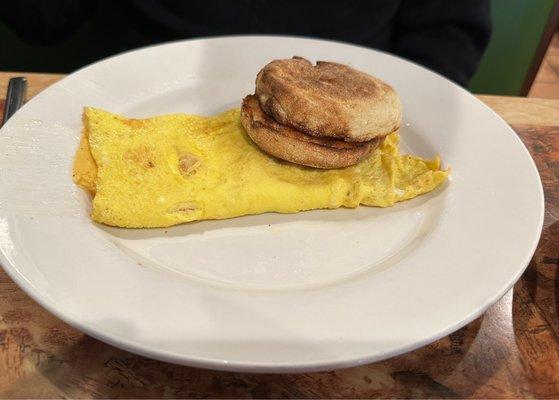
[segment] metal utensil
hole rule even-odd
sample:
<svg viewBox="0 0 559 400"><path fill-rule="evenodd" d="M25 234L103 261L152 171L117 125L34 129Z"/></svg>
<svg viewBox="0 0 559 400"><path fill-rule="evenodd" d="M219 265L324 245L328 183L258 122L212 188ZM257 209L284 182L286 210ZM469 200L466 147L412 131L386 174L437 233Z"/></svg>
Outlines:
<svg viewBox="0 0 559 400"><path fill-rule="evenodd" d="M7 91L3 118L2 125L24 104L26 96L27 90L27 79L24 77L16 77L10 79Z"/></svg>

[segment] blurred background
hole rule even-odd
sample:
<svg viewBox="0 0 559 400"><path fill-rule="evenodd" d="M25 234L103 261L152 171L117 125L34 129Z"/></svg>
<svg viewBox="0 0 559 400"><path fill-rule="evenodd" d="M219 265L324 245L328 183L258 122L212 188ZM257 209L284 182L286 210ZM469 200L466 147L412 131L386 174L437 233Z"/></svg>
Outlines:
<svg viewBox="0 0 559 400"><path fill-rule="evenodd" d="M158 32L145 36L133 25L146 26L141 4L132 9L126 1L90 1L90 2L54 1L52 13L46 18L60 18L55 7L65 7L63 17L72 21L64 21L65 31L57 36L57 32L50 33L43 38L40 31L34 31L30 36L18 31L10 21L10 15L3 15L0 19L0 71L14 71L67 73L100 59L129 49L172 39L177 37ZM558 33L559 0L486 0L490 5L491 35L486 48L475 74L465 85L475 93L559 98L559 37ZM199 35L230 33L225 31L207 32L201 29ZM72 4L81 3L81 10L73 15ZM157 2L145 1L153 6L157 8ZM455 3L449 0L449 7L453 7ZM50 3L37 1L28 3Z"/></svg>

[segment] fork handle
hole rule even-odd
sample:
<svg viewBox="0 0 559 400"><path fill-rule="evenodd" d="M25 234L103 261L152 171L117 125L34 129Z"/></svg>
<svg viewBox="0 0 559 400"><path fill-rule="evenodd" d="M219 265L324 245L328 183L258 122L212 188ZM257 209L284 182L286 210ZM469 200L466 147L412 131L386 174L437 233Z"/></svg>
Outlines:
<svg viewBox="0 0 559 400"><path fill-rule="evenodd" d="M7 91L3 118L2 125L24 104L26 96L27 88L27 79L23 77L10 78Z"/></svg>

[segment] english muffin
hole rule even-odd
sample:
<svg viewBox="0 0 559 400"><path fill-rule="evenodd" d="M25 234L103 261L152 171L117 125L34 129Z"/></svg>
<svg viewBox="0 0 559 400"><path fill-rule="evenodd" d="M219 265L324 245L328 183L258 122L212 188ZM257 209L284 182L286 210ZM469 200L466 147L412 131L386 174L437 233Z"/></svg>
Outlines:
<svg viewBox="0 0 559 400"><path fill-rule="evenodd" d="M343 64L319 61L315 65L303 58L295 57L291 59L275 60L266 65L257 75L255 93L263 110L279 123L316 137L336 138L344 141L363 142L392 133L400 127L402 116L402 109L398 96L393 88L381 80Z"/></svg>
<svg viewBox="0 0 559 400"><path fill-rule="evenodd" d="M364 142L350 142L324 137L312 136L286 125L282 125L263 111L255 95L248 95L243 100L241 111L241 123L254 143L264 151L269 154L280 159L307 166L326 169L346 167L357 163L369 155L382 141L384 137L380 137Z"/></svg>

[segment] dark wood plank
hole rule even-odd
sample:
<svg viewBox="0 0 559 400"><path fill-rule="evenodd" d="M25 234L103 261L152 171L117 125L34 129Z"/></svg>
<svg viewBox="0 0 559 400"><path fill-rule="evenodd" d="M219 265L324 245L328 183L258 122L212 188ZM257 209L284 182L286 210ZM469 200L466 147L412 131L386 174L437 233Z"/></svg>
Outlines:
<svg viewBox="0 0 559 400"><path fill-rule="evenodd" d="M549 16L537 49L526 76L523 83L520 94L522 96L527 96L538 72L553 36L556 31L557 33L557 26L559 19L559 0L555 0L555 4L553 6Z"/></svg>

